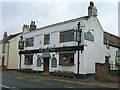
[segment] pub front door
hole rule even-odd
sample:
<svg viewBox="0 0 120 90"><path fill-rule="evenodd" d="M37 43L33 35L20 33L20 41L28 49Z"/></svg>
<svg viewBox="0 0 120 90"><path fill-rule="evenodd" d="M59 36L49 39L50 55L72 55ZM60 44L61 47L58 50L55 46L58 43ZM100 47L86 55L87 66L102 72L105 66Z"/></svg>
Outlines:
<svg viewBox="0 0 120 90"><path fill-rule="evenodd" d="M48 73L49 71L49 58L44 58L44 72Z"/></svg>

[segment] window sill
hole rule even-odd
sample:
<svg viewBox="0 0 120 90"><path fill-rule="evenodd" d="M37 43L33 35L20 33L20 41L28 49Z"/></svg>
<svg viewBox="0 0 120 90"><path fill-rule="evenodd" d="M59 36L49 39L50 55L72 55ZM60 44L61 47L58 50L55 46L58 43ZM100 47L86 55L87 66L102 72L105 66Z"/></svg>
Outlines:
<svg viewBox="0 0 120 90"><path fill-rule="evenodd" d="M57 68L57 66L50 66L53 68Z"/></svg>
<svg viewBox="0 0 120 90"><path fill-rule="evenodd" d="M51 44L49 43L44 43L44 45Z"/></svg>
<svg viewBox="0 0 120 90"><path fill-rule="evenodd" d="M26 65L33 65L33 63L23 63Z"/></svg>
<svg viewBox="0 0 120 90"><path fill-rule="evenodd" d="M60 41L60 43L69 42L76 41L74 40L71 40L67 41Z"/></svg>
<svg viewBox="0 0 120 90"><path fill-rule="evenodd" d="M27 47L35 47L33 46L24 46Z"/></svg>
<svg viewBox="0 0 120 90"><path fill-rule="evenodd" d="M65 66L74 66L76 64L60 64L58 65Z"/></svg>

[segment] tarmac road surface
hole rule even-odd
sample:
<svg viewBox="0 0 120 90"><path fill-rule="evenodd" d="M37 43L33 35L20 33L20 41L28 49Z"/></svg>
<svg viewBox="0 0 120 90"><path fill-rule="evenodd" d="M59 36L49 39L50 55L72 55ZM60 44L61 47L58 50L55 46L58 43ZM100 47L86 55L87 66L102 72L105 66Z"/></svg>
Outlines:
<svg viewBox="0 0 120 90"><path fill-rule="evenodd" d="M9 70L5 71L3 71L2 74L2 83L1 87L3 87L3 89L1 90L10 89L15 90L30 89L35 88L33 89L48 88L110 88L114 90L118 89L118 84L115 82L108 82L95 80L94 77L89 77L85 79L68 78L64 77L58 77L46 74L40 74L42 73L37 74L23 73L16 70Z"/></svg>

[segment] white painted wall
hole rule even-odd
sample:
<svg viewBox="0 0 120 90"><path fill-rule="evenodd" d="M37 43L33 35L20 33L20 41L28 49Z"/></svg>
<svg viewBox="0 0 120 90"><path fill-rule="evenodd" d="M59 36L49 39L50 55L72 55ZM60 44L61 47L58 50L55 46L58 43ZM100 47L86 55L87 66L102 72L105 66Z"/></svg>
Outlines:
<svg viewBox="0 0 120 90"><path fill-rule="evenodd" d="M20 35L17 35L17 36L9 40L10 44L9 42L9 50L8 54L9 52L8 60L8 64L7 69L18 69L18 65L19 55L18 43Z"/></svg>
<svg viewBox="0 0 120 90"><path fill-rule="evenodd" d="M92 29L95 31L90 31L93 33L94 37L94 42L85 40L85 45L87 45L85 48L85 55L84 60L85 58L84 62L85 60L85 72L88 73L95 73L95 63L105 63L105 56L109 56L109 55L111 56L110 61L116 62L115 61L115 59L117 48L113 47L110 47L110 49L107 49L105 44L103 44L103 40L104 36L103 37L104 32L101 27L97 19L93 18L90 18L88 22L87 23L87 29L85 30Z"/></svg>
<svg viewBox="0 0 120 90"><path fill-rule="evenodd" d="M0 44L0 65L2 65L2 57L4 57L4 66L7 66L8 62L8 58L9 54L8 51L9 53L9 43L5 43L5 53L2 53L2 48L3 44Z"/></svg>
<svg viewBox="0 0 120 90"><path fill-rule="evenodd" d="M84 34L82 37L82 45L85 45L85 50L81 53L80 51L80 74L95 73L95 63L99 62L100 63L104 63L105 61L105 56L111 55L111 61L115 59L115 55L117 48L111 47L109 51L103 43L103 34L104 32L97 18L93 17L90 18L87 20L89 21L85 20L77 20L72 22L68 22L63 24L57 25L51 27L45 28L38 30L30 32L23 34L24 39L31 37L34 37L34 47L25 47L25 50L30 50L37 49L41 48L54 47L55 44L55 47L62 47L63 45L68 46L77 46L77 42L75 41L69 42L59 43L60 31L66 31L72 29L76 29L77 25L77 24L79 21L81 22L82 30L83 31L82 34L85 32L89 31L89 29L91 29L95 30L90 32L94 35L94 41L95 42L91 41L84 40ZM58 66L56 68L52 68L51 65L51 59L53 58L50 58L50 64L49 71L52 72L55 70L65 70L72 71L76 73L77 73L77 60L78 54L77 52L75 53L74 62L75 65L73 66L63 66L59 65L59 57L58 53L53 53L50 52L51 56L54 54L58 61L57 60ZM24 65L24 55L22 55L22 67L27 68L33 68L33 70L36 70L43 71L43 64L42 66L38 68L36 64L37 62L36 60L37 56L38 55L34 54L34 64L32 65ZM50 44L44 45L44 34L50 34ZM41 55L41 53L38 54Z"/></svg>

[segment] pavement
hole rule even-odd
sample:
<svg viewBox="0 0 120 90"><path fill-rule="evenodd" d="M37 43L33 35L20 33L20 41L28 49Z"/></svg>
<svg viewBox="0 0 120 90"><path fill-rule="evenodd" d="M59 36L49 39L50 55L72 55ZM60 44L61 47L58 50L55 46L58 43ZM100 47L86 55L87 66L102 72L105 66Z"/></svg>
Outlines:
<svg viewBox="0 0 120 90"><path fill-rule="evenodd" d="M83 79L81 78L77 79L79 78L71 78L63 77L53 76L46 73L30 74L32 73L23 73L16 70L10 71L12 70L7 70L9 71L4 71L2 72L7 72L12 73L16 75L20 75L25 77L29 77L32 78L33 82L35 79L35 81L40 79L40 80L44 79L47 80L51 80L56 81L69 83L74 84L80 84L84 85L95 86L107 88L119 88L120 90L120 87L118 87L118 82L114 82L102 81L95 79L95 75L91 75L87 76L88 77ZM50 83L45 83L48 84Z"/></svg>
<svg viewBox="0 0 120 90"><path fill-rule="evenodd" d="M42 74L40 75L44 75L44 77L46 77L51 78L51 79L60 81L73 83L80 84L89 85L93 86L97 86L111 88L119 88L120 90L120 85L119 87L120 83L116 82L105 81L97 80L95 77L95 75L90 75L83 79L84 78L72 78L62 77L54 76L47 74ZM38 77L39 75L40 74L37 75Z"/></svg>

